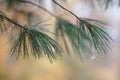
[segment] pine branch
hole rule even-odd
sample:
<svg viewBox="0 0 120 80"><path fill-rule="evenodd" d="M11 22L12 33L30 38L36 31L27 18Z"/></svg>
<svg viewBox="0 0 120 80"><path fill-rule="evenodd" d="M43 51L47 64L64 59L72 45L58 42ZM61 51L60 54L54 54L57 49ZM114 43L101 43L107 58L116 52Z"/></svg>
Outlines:
<svg viewBox="0 0 120 80"><path fill-rule="evenodd" d="M112 40L110 36L107 33L103 27L104 26L103 23L98 22L97 20L87 19L83 18L83 19L77 21L77 25L75 25L71 23L70 22L65 20L61 18L58 18L58 19L56 23L56 27L55 31L57 35L62 35L60 36L64 37L63 34L66 35L66 36L70 42L70 43L72 47L75 52L77 51L78 55L79 53L81 58L81 53L93 53L92 49L93 49L98 53L104 53L106 54L108 50L112 49L110 47L110 40ZM68 44L67 44L64 45L67 46L66 49L66 51L69 46ZM63 39L65 38L62 38L65 43L67 41ZM68 52L70 52L69 50Z"/></svg>
<svg viewBox="0 0 120 80"><path fill-rule="evenodd" d="M3 15L0 15L0 17L8 21L21 28L25 30L29 30L23 26L22 25L17 23L14 21Z"/></svg>
<svg viewBox="0 0 120 80"><path fill-rule="evenodd" d="M70 52L68 44L66 40L66 36L67 38L71 44L71 46L75 49L73 50L78 52L77 53L81 54L81 50L82 51L84 52L89 51L87 52L92 51L91 49L91 45L98 53L106 53L107 49L106 47L110 48L109 47L109 41L110 37L109 36L102 27L100 22L96 20L94 20L87 18L80 18L71 11L60 4L54 0L51 1L53 2L61 8L69 13L74 16L77 20L77 25L75 24L73 24L68 21L61 18L60 18L42 6L41 6L30 1L24 0L16 0L14 0L19 2L17 3L26 3L39 8L46 12L52 16L56 18L56 34L59 34L64 37L62 38L64 42L65 46L66 49L68 53ZM57 42L53 39L36 28L36 26L41 26L39 25L32 25L28 23L30 25L24 26L20 25L22 24L17 23L9 18L3 15L0 15L0 17L17 26L21 28L19 32L19 34L16 41L15 40L14 45L12 45L11 51L12 55L14 55L18 58L22 53L24 58L29 56L29 53L32 53L34 57L43 58L41 57L45 56L51 61L56 60L56 56L60 56L62 55L60 46L59 46ZM99 24L101 25L96 25ZM95 22L92 22L93 21ZM32 51L29 51L30 50Z"/></svg>
<svg viewBox="0 0 120 80"><path fill-rule="evenodd" d="M14 55L16 58L17 60L22 54L23 58L28 58L30 57L30 53L32 53L32 55L36 58L41 58L46 57L48 58L50 62L54 62L52 61L58 59L55 57L60 56L62 56L61 50L59 46L52 38L45 34L41 32L34 28L31 28L29 32L27 32L21 29L19 33L19 35L17 39L14 43L10 51L11 55Z"/></svg>

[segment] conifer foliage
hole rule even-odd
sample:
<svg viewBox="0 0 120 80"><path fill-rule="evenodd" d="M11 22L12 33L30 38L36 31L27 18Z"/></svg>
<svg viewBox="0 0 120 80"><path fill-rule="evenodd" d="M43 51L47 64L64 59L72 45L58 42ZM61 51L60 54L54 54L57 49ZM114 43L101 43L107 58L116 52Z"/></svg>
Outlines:
<svg viewBox="0 0 120 80"><path fill-rule="evenodd" d="M2 35L5 31L7 34L9 27L14 28L14 29L17 33L16 39L14 39L14 41L11 47L10 51L11 55L16 57L17 60L21 55L24 58L29 58L30 55L34 56L36 58L40 58L47 57L49 60L51 62L57 59L57 57L62 56L63 53L68 53L72 52L70 51L71 47L75 52L79 54L92 52L92 50L94 50L94 52L100 53L98 54L105 53L105 55L110 48L110 41L112 40L111 38L106 31L105 24L99 21L93 19L87 18L81 18L76 15L70 10L66 8L56 0L51 0L53 4L51 5L55 5L62 9L68 13L72 16L76 18L75 23L72 23L72 22L60 17L59 15L54 14L54 12L51 12L44 7L44 6L40 4L36 4L33 0L0 0L0 32ZM56 19L55 26L55 32L50 32L50 31L43 28L43 27L47 25L47 20L43 20L43 18L37 18L35 13L34 15L34 11L28 11L22 7L26 7L27 6L37 7L41 10L39 11L43 11L49 14ZM24 15L21 15L26 17L26 24L20 24L19 22L19 18L20 16L17 16L17 21L14 19L10 18L9 13L10 15L9 10L13 10L15 13L19 12L19 14L23 14ZM109 5L114 1L111 0L98 0L98 2L100 5L102 1L104 2L106 6L104 7L107 9ZM60 40L58 39L63 40L65 46L64 50L63 47L59 41ZM46 32L50 33L54 33L54 34L56 38L49 36L51 35L46 34ZM41 3L45 0L38 0L39 3ZM66 2L65 0L62 1ZM70 44L71 46L68 45Z"/></svg>

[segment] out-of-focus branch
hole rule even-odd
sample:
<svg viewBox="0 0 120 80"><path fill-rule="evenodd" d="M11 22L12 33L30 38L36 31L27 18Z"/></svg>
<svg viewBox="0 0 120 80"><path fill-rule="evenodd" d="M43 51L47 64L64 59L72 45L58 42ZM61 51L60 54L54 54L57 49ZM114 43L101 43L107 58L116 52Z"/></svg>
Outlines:
<svg viewBox="0 0 120 80"><path fill-rule="evenodd" d="M43 7L34 3L30 1L18 0L19 2L26 3L30 4L39 8L50 14L52 16L56 18L57 18L57 16L49 11ZM78 19L81 19L71 11L67 9L58 3L54 0L51 1L53 2L60 7L71 14Z"/></svg>
<svg viewBox="0 0 120 80"><path fill-rule="evenodd" d="M58 17L43 7L34 3L30 1L20 0L16 0L23 3L27 3L37 7L43 10L48 13L52 16L56 18Z"/></svg>

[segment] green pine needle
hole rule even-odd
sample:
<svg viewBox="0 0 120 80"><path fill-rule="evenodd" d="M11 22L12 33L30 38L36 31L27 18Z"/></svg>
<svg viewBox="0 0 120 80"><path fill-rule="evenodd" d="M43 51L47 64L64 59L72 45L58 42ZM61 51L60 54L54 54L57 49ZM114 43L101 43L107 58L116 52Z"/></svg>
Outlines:
<svg viewBox="0 0 120 80"><path fill-rule="evenodd" d="M76 53L92 53L93 51L93 47L97 52L98 53L105 53L105 55L110 48L110 40L112 40L110 36L107 33L103 27L106 25L103 25L103 23L93 19L83 18L82 20L82 18L78 20L77 21L77 25L75 25L71 23L66 20L59 18L58 18L56 23L56 27L55 31L58 36L62 36L62 38L66 47L66 51L69 52L71 52L68 50L70 50L67 42L65 38L66 38L65 35L67 36L74 50L78 52ZM60 38L58 37L57 37L58 39Z"/></svg>
<svg viewBox="0 0 120 80"><path fill-rule="evenodd" d="M105 11L107 9L114 4L114 1L112 0L97 0L98 4L99 2L100 7L103 7L104 6ZM118 0L119 2L117 5L119 5L120 2L119 0Z"/></svg>
<svg viewBox="0 0 120 80"><path fill-rule="evenodd" d="M85 41L90 41L90 40L89 36L85 34L82 30L77 28L78 27L74 25L66 20L59 18L56 23L56 31L55 31L58 36L61 35L63 40L66 47L67 52L72 52L68 50L70 50L68 44L65 42L67 42L65 38L64 40L65 36L64 36L65 34L68 38L74 50L75 51L80 52L81 47L85 46L84 47L86 46L82 43L81 39L82 38L78 36L81 35Z"/></svg>
<svg viewBox="0 0 120 80"><path fill-rule="evenodd" d="M105 55L110 48L111 50L110 45L110 41L113 39L107 34L109 33L107 33L105 28L102 28L106 25L100 23L100 22L96 20L89 19L85 18L87 19L83 19L79 20L79 26L78 27L85 32L85 34L89 36L92 42L92 44L90 42L90 47L92 45L92 47L94 47L98 54L99 53L105 53Z"/></svg>
<svg viewBox="0 0 120 80"><path fill-rule="evenodd" d="M12 47L10 52L11 52L12 55L16 56L16 58L19 58L20 54L21 55L25 58L30 56L30 53L32 53L32 55L36 58L41 58L45 56L50 60L51 63L52 61L58 59L55 57L60 56L62 56L61 50L58 44L51 38L47 35L33 28L33 29L30 30L26 32L25 30L21 29L20 33L17 39L14 43Z"/></svg>
<svg viewBox="0 0 120 80"><path fill-rule="evenodd" d="M4 18L1 16L0 17L0 32L2 33L6 31L7 31L7 29L4 22ZM0 11L0 15L4 15L5 16L7 15L2 11Z"/></svg>

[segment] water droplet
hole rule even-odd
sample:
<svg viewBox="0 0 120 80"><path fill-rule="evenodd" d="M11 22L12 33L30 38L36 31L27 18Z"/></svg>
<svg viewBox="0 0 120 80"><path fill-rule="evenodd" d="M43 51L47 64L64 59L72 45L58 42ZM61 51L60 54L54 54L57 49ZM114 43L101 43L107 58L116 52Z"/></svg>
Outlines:
<svg viewBox="0 0 120 80"><path fill-rule="evenodd" d="M52 46L53 53L55 50Z"/></svg>
<svg viewBox="0 0 120 80"><path fill-rule="evenodd" d="M96 58L95 55L93 55L89 58L92 60L94 60Z"/></svg>
<svg viewBox="0 0 120 80"><path fill-rule="evenodd" d="M16 24L12 24L13 28L15 25Z"/></svg>

